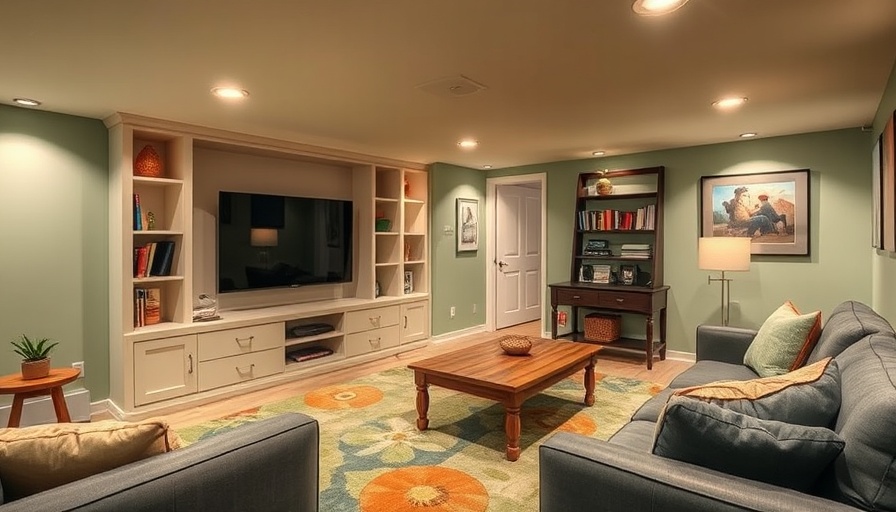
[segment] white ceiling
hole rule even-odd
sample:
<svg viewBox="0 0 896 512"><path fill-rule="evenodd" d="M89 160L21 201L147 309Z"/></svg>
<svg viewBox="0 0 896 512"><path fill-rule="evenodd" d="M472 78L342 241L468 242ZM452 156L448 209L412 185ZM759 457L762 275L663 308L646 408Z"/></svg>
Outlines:
<svg viewBox="0 0 896 512"><path fill-rule="evenodd" d="M97 118L119 111L424 163L441 161L480 169L591 157L592 150L605 149L608 155L736 140L741 132L756 131L762 137L870 125L896 57L896 0L693 0L671 15L660 18L636 17L629 0L221 0L213 2L198 0L3 0L0 18L0 103L22 96L42 100L41 109ZM466 97L442 97L417 89L419 84L462 74L488 88ZM225 104L208 94L211 86L236 84L252 92L245 102ZM746 95L750 101L736 112L721 113L710 107L711 101L727 95ZM466 152L455 145L463 136L480 140L480 148Z"/></svg>

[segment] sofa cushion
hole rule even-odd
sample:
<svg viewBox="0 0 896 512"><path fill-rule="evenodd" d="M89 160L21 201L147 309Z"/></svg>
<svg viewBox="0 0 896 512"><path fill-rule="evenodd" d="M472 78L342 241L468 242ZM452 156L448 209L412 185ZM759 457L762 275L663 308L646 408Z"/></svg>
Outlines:
<svg viewBox="0 0 896 512"><path fill-rule="evenodd" d="M641 453L648 453L653 445L656 429L656 423L653 421L631 421L613 435L607 442L624 446Z"/></svg>
<svg viewBox="0 0 896 512"><path fill-rule="evenodd" d="M802 315L791 302L787 301L770 315L762 325L745 353L743 363L753 369L760 377L783 374L800 367L804 364L819 338L821 330L821 315L819 311Z"/></svg>
<svg viewBox="0 0 896 512"><path fill-rule="evenodd" d="M832 312L826 321L817 345L809 356L807 363L813 363L827 357L836 357L846 348L866 336L879 333L895 336L893 329L887 321L868 306L862 303L854 301L846 301L837 306Z"/></svg>
<svg viewBox="0 0 896 512"><path fill-rule="evenodd" d="M771 420L763 420L722 408L714 404L686 397L672 396L658 423L652 452L657 455L698 465L726 473L806 492L810 490L822 472L843 451L844 443L834 431L821 427L808 427Z"/></svg>
<svg viewBox="0 0 896 512"><path fill-rule="evenodd" d="M21 428L0 429L0 472L7 500L12 500L24 497L127 464L153 455L170 451L180 446L180 440L163 419L152 419L139 422L102 421L95 423L64 423Z"/></svg>
<svg viewBox="0 0 896 512"><path fill-rule="evenodd" d="M837 363L833 358L827 358L816 363L782 375L743 381L724 381L675 390L674 395L694 398L713 403L721 407L761 419L772 420L807 426L832 427L840 406L840 374Z"/></svg>
<svg viewBox="0 0 896 512"><path fill-rule="evenodd" d="M829 497L869 510L896 510L896 410L896 337L878 334L863 338L843 351L836 359L840 367L842 402L835 430L846 442L844 452L836 461L831 472L829 485L823 487L833 491Z"/></svg>
<svg viewBox="0 0 896 512"><path fill-rule="evenodd" d="M750 380L758 377L756 373L748 367L740 363L736 364L708 360L697 361L697 362L670 382L669 387L675 389L701 385L723 380Z"/></svg>

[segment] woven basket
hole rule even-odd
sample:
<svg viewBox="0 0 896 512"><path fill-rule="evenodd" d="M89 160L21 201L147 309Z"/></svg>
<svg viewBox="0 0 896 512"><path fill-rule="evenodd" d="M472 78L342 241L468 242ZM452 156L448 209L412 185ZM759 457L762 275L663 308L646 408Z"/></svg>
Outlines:
<svg viewBox="0 0 896 512"><path fill-rule="evenodd" d="M149 177L162 177L164 173L164 166L161 158L156 151L151 145L146 145L139 153L135 159L134 168L134 173L136 176Z"/></svg>
<svg viewBox="0 0 896 512"><path fill-rule="evenodd" d="M498 341L500 346L508 355L524 355L528 354L532 346L532 342L528 337L516 335L509 335L499 338Z"/></svg>
<svg viewBox="0 0 896 512"><path fill-rule="evenodd" d="M587 314L584 321L585 340L603 343L608 343L618 340L620 336L621 324L621 316L608 314L596 313Z"/></svg>

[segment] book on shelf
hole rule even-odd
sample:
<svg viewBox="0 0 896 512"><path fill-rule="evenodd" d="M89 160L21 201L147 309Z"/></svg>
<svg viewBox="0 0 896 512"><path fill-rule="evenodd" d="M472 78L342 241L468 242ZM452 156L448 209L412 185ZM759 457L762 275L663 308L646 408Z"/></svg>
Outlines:
<svg viewBox="0 0 896 512"><path fill-rule="evenodd" d="M606 284L610 283L611 267L612 266L603 264L604 265L593 265L593 277L592 282L602 284Z"/></svg>
<svg viewBox="0 0 896 512"><path fill-rule="evenodd" d="M148 255L149 249L147 245L134 248L135 255L134 274L134 278L142 278L147 276L148 260Z"/></svg>
<svg viewBox="0 0 896 512"><path fill-rule="evenodd" d="M161 290L158 288L147 288L145 291L144 314L144 325L151 325L160 323L161 319Z"/></svg>
<svg viewBox="0 0 896 512"><path fill-rule="evenodd" d="M577 221L578 229L586 231L615 230L650 230L655 229L655 215L656 207L653 203L633 211L625 211L609 209L601 210L584 210L577 213Z"/></svg>
<svg viewBox="0 0 896 512"><path fill-rule="evenodd" d="M134 290L134 323L135 327L141 327L145 325L145 289L138 288Z"/></svg>
<svg viewBox="0 0 896 512"><path fill-rule="evenodd" d="M161 241L154 244L156 247L155 255L149 267L149 276L166 276L170 275L175 242L171 241Z"/></svg>
<svg viewBox="0 0 896 512"><path fill-rule="evenodd" d="M142 231L143 229L142 209L141 208L139 194L135 193L133 195L133 229L136 231Z"/></svg>
<svg viewBox="0 0 896 512"><path fill-rule="evenodd" d="M620 251L620 255L625 258L648 259L652 256L652 248L650 244L623 244Z"/></svg>

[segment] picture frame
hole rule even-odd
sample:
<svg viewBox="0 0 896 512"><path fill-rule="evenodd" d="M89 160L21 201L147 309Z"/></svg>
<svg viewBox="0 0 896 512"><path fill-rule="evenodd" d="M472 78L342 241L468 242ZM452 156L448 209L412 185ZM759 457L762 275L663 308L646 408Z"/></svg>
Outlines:
<svg viewBox="0 0 896 512"><path fill-rule="evenodd" d="M872 154L872 247L876 249L883 249L883 224L882 209L883 205L882 196L882 142L883 136L881 135L875 143Z"/></svg>
<svg viewBox="0 0 896 512"><path fill-rule="evenodd" d="M800 169L759 173L700 177L700 235L704 237L733 236L752 238L751 254L808 256L809 252L810 216L809 169Z"/></svg>
<svg viewBox="0 0 896 512"><path fill-rule="evenodd" d="M635 265L620 265L619 280L620 278L619 284L626 285L636 285L638 282L638 267Z"/></svg>
<svg viewBox="0 0 896 512"><path fill-rule="evenodd" d="M890 252L896 252L896 127L894 127L894 119L896 111L887 121L881 136L881 233L881 249Z"/></svg>
<svg viewBox="0 0 896 512"><path fill-rule="evenodd" d="M403 286L404 294L408 294L413 293L414 289L414 272L410 270L406 270L404 273L404 284Z"/></svg>
<svg viewBox="0 0 896 512"><path fill-rule="evenodd" d="M457 252L478 251L479 228L478 224L479 216L479 201L475 199L457 198L457 205L456 232L457 236Z"/></svg>

